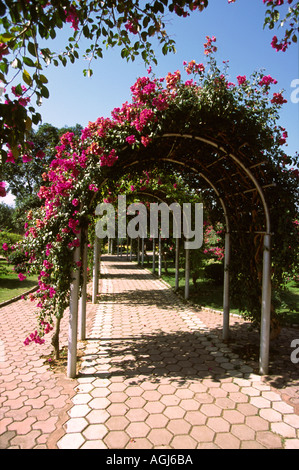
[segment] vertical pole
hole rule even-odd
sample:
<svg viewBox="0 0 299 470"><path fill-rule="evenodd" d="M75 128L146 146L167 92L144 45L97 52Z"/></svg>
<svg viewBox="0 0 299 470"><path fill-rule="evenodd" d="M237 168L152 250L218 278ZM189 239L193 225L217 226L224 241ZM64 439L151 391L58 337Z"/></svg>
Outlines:
<svg viewBox="0 0 299 470"><path fill-rule="evenodd" d="M264 236L263 268L262 287L261 321L260 342L260 347L259 370L260 374L264 375L268 373L269 357L270 330L271 304L271 236L268 232Z"/></svg>
<svg viewBox="0 0 299 470"><path fill-rule="evenodd" d="M68 378L75 378L76 374L77 350L78 317L78 297L79 293L80 271L78 268L74 267L72 274L72 281L70 287L70 305L69 322L68 345L68 352L67 373ZM73 259L75 266L80 260L80 247L76 247L74 253ZM79 239L81 238L79 234Z"/></svg>
<svg viewBox="0 0 299 470"><path fill-rule="evenodd" d="M152 266L152 270L153 274L155 274L156 264L155 266L156 262L155 258L156 252L156 242L154 237L153 240L153 249Z"/></svg>
<svg viewBox="0 0 299 470"><path fill-rule="evenodd" d="M130 261L132 261L132 238L130 238Z"/></svg>
<svg viewBox="0 0 299 470"><path fill-rule="evenodd" d="M175 291L178 291L179 285L179 238L176 238L175 255Z"/></svg>
<svg viewBox="0 0 299 470"><path fill-rule="evenodd" d="M144 262L144 239L142 236L142 264L141 262L142 266L143 268Z"/></svg>
<svg viewBox="0 0 299 470"><path fill-rule="evenodd" d="M95 304L96 302L96 297L98 293L98 283L99 263L99 240L97 236L95 236L94 247L94 251L93 270L93 286L92 299L92 303Z"/></svg>
<svg viewBox="0 0 299 470"><path fill-rule="evenodd" d="M127 236L126 245L126 257L128 260L129 252L129 239Z"/></svg>
<svg viewBox="0 0 299 470"><path fill-rule="evenodd" d="M229 274L230 252L230 234L225 232L225 246L224 269L224 275L223 298L223 340L229 340L229 317L230 313L229 296Z"/></svg>
<svg viewBox="0 0 299 470"><path fill-rule="evenodd" d="M187 300L189 297L189 288L190 270L190 249L185 249L185 257L186 255L185 264L185 299Z"/></svg>
<svg viewBox="0 0 299 470"><path fill-rule="evenodd" d="M137 246L137 262L139 265L140 261L140 238L138 235Z"/></svg>
<svg viewBox="0 0 299 470"><path fill-rule="evenodd" d="M117 248L117 258L119 255L119 240L117 236L116 240Z"/></svg>
<svg viewBox="0 0 299 470"><path fill-rule="evenodd" d="M158 274L160 278L162 274L162 255L161 238L161 234L159 231L158 246Z"/></svg>
<svg viewBox="0 0 299 470"><path fill-rule="evenodd" d="M87 281L87 243L88 241L86 237L83 249L82 260L82 273L83 279L81 296L79 302L79 339L81 340L85 340L86 338L86 305L87 297L86 293Z"/></svg>

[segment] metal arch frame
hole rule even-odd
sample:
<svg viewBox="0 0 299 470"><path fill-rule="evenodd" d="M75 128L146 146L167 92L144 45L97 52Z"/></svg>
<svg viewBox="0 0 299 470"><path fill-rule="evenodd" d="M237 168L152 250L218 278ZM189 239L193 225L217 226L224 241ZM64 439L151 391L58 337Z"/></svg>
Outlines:
<svg viewBox="0 0 299 470"><path fill-rule="evenodd" d="M259 371L261 375L268 374L269 356L270 329L271 289L271 256L270 252L271 248L270 217L269 210L261 187L256 179L249 169L232 153L226 151L223 147L208 139L187 134L163 134L161 138L174 137L185 138L197 140L207 144L221 151L228 157L235 161L238 166L246 173L253 183L258 192L263 205L266 222L266 232L264 236L263 269L262 294L261 319L260 344ZM78 318L79 271L75 271L73 280L70 287L70 315L69 326L67 376L73 379L76 375L76 365ZM229 280L229 259L230 255L229 226L228 216L224 202L217 189L213 184L203 173L192 167L188 167L197 173L212 187L218 197L223 208L227 227L226 233L225 246L226 259L225 260L225 282L224 295L226 299L223 326L223 334L228 336L229 310L228 298ZM80 260L80 247L77 247L74 253L74 261ZM128 165L124 165L125 168L140 162L136 161ZM168 159L174 163L184 165L179 161ZM101 185L108 181L106 177ZM167 159L162 158L161 161L167 161Z"/></svg>
<svg viewBox="0 0 299 470"><path fill-rule="evenodd" d="M266 231L264 234L263 259L262 290L261 320L260 341L259 371L262 376L268 373L269 359L270 330L271 312L271 233L270 214L262 188L250 170L231 152L227 152L225 148L208 139L202 137L185 134L177 134L169 133L167 134L163 134L162 137L175 137L192 139L197 140L212 146L226 155L235 161L238 166L246 173L253 183L259 195L263 205L266 225Z"/></svg>

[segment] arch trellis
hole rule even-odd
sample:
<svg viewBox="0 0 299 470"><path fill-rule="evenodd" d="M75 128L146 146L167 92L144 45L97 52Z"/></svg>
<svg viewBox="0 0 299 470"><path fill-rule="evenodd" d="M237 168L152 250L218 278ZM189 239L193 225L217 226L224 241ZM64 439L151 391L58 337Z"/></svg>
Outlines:
<svg viewBox="0 0 299 470"><path fill-rule="evenodd" d="M37 213L30 226L24 244L25 249L31 256L32 264L40 269L41 284L37 296L43 312L38 316L44 325L53 314L60 318L68 304L70 308L67 376L76 377L76 365L78 326L80 339L85 339L86 311L86 280L88 225L96 214L96 204L102 202L109 184L117 189L117 183L131 172L137 174L155 167L166 174L179 173L183 181L190 187L204 191L217 201L225 227L224 292L223 315L223 337L227 339L229 330L229 304L231 275L235 273L236 248L250 253L250 267L254 277L252 296L260 301L260 374L268 372L271 311L271 231L278 220L277 211L281 211L291 190L292 195L288 207L290 220L282 218L290 226L296 211L294 184L282 166L281 135L277 123L277 105L269 102L269 85L263 85L262 75L254 76L254 83L231 87L212 61L210 74L200 77L199 84L181 81L178 73L166 76L166 89L158 79L140 78L132 88L133 101L112 112L112 118L100 118L83 130L81 139L76 139L70 132L61 137L61 146L57 146L57 158L52 162L46 178L49 183L38 192L45 204ZM58 268L53 269L53 263L58 263ZM95 259L100 255L95 250Z"/></svg>
<svg viewBox="0 0 299 470"><path fill-rule="evenodd" d="M148 165L149 161L148 153L152 154L150 160L156 165L162 162L184 168L184 172L190 172L211 187L217 196L222 207L225 221L225 242L223 316L223 338L228 340L229 330L229 267L231 252L230 248L233 225L230 219L230 213L234 207L239 207L239 199L243 200L254 192L258 194L263 212L264 228L251 226L251 231L263 236L263 258L260 345L259 372L265 375L268 371L270 332L271 286L271 275L270 271L271 263L271 233L269 208L266 201L265 190L272 187L272 182L259 181L260 167L266 164L262 157L260 161L248 159L242 161L243 155L237 156L218 143L210 139L195 135L166 133L157 139L157 148L153 145L142 151L144 155L142 159L136 157L132 151L126 157L122 166L125 170L134 166L143 167L142 160ZM79 284L79 276L75 276L71 288L71 310L69 334L69 350L74 352L69 354L68 371L69 378L75 376L76 339L77 333L75 325L77 321L77 303ZM186 140L191 141L195 153L199 151L198 145L207 145L216 150L214 161L212 157L205 166L201 156L197 158L192 157L191 161L187 161L182 143ZM239 177L239 184L232 184L232 175ZM167 141L171 151L165 149L164 141ZM80 257L80 248L78 247L74 256ZM221 168L221 163L225 162L227 168ZM162 147L157 154L160 142L163 142ZM219 171L215 171L216 166L220 167ZM173 145L177 142L177 148ZM219 174L223 175L219 179ZM82 314L80 322L82 324ZM178 148L179 152L174 151Z"/></svg>

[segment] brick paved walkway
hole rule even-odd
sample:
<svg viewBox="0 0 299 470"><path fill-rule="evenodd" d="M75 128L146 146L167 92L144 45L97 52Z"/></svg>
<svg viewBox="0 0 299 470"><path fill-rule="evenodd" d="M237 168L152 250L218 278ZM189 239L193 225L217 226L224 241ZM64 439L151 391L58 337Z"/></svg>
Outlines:
<svg viewBox="0 0 299 470"><path fill-rule="evenodd" d="M72 380L49 369L41 355L49 354L49 345L23 348L22 342L34 326L34 315L29 301L21 301L0 309L0 371L1 411L0 448L119 449L187 449L216 448L245 449L260 448L299 449L299 417L294 408L266 383L225 344L207 321L208 314L201 315L192 310L149 272L121 258L105 256L101 264L102 276L100 301L98 305L88 304L88 339L85 344L78 378ZM62 343L66 344L67 316L62 325Z"/></svg>

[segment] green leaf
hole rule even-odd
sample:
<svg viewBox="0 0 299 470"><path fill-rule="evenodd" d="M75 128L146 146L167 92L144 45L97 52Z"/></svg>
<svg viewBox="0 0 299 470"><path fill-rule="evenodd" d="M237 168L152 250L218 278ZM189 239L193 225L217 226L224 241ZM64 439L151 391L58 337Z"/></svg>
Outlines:
<svg viewBox="0 0 299 470"><path fill-rule="evenodd" d="M39 75L39 79L42 83L46 84L44 83L48 83L48 79L43 75L41 75L43 74Z"/></svg>
<svg viewBox="0 0 299 470"><path fill-rule="evenodd" d="M49 98L49 91L45 86L41 86L41 95L45 98Z"/></svg>
<svg viewBox="0 0 299 470"><path fill-rule="evenodd" d="M23 79L26 84L31 87L32 85L32 79L30 75L26 69L23 72Z"/></svg>
<svg viewBox="0 0 299 470"><path fill-rule="evenodd" d="M35 63L28 57L23 57L23 61L26 66L31 67L35 67Z"/></svg>
<svg viewBox="0 0 299 470"><path fill-rule="evenodd" d="M29 52L32 56L36 57L36 49L34 43L30 42L29 41L27 48Z"/></svg>

